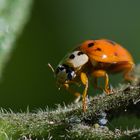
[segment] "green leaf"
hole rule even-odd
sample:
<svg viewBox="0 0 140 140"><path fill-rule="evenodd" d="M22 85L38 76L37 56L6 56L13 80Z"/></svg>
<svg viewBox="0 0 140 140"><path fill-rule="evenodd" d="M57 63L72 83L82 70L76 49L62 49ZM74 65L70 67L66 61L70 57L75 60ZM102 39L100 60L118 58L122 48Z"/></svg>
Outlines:
<svg viewBox="0 0 140 140"><path fill-rule="evenodd" d="M1 77L2 70L5 63L9 58L9 56L11 52L14 45L12 44L14 43L21 32L24 26L28 19L31 7L32 1L33 0L0 0L0 75Z"/></svg>

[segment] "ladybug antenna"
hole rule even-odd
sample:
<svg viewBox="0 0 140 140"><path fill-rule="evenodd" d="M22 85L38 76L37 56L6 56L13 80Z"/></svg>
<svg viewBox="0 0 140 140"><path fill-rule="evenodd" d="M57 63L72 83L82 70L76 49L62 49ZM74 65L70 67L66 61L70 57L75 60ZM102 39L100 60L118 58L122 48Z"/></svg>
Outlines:
<svg viewBox="0 0 140 140"><path fill-rule="evenodd" d="M55 73L55 71L51 64L49 62L48 64L49 69L50 68L53 73Z"/></svg>

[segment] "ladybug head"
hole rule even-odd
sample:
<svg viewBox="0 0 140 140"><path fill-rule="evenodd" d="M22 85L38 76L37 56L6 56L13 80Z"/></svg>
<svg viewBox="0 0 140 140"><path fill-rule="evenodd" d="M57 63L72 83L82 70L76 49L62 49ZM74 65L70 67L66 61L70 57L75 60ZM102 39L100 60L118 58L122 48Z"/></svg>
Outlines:
<svg viewBox="0 0 140 140"><path fill-rule="evenodd" d="M58 65L58 66L55 71L56 81L57 86L60 88L60 86L61 86L66 83L67 83L76 77L76 74L73 68L65 64L62 64Z"/></svg>

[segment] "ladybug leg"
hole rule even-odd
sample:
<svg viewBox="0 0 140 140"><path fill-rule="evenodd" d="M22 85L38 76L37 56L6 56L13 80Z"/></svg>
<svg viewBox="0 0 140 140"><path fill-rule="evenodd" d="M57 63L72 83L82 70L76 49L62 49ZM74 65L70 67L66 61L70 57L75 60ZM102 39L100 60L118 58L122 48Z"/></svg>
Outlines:
<svg viewBox="0 0 140 140"><path fill-rule="evenodd" d="M109 83L109 77L107 73L105 72L107 71L101 70L97 70L93 72L92 75L96 78L100 77L104 77L105 81L105 85L104 89L107 94L110 94Z"/></svg>
<svg viewBox="0 0 140 140"><path fill-rule="evenodd" d="M70 93L74 94L74 95L76 98L74 102L77 103L80 99L81 96L79 92L77 92L73 89L69 87L69 84L64 84L64 88Z"/></svg>
<svg viewBox="0 0 140 140"><path fill-rule="evenodd" d="M83 92L82 97L83 111L85 112L87 108L87 100L86 99L88 87L88 78L86 74L82 72L80 76L81 80L81 81L85 87L84 91Z"/></svg>

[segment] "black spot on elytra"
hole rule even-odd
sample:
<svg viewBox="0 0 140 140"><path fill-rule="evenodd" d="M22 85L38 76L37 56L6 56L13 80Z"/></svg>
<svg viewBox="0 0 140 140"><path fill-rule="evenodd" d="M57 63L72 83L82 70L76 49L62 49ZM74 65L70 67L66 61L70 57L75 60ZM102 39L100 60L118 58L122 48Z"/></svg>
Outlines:
<svg viewBox="0 0 140 140"><path fill-rule="evenodd" d="M116 44L115 42L110 40L106 40L107 42L113 45L117 45Z"/></svg>
<svg viewBox="0 0 140 140"><path fill-rule="evenodd" d="M78 52L77 55L79 56L83 54L83 52Z"/></svg>
<svg viewBox="0 0 140 140"><path fill-rule="evenodd" d="M94 45L93 41L92 43L90 43L88 44L88 48L95 46Z"/></svg>
<svg viewBox="0 0 140 140"><path fill-rule="evenodd" d="M69 57L69 59L74 59L75 57L74 53L73 55L72 53Z"/></svg>
<svg viewBox="0 0 140 140"><path fill-rule="evenodd" d="M101 51L101 48L97 48L97 49L94 50L96 51Z"/></svg>
<svg viewBox="0 0 140 140"><path fill-rule="evenodd" d="M118 53L116 52L113 54L116 56L118 56Z"/></svg>

